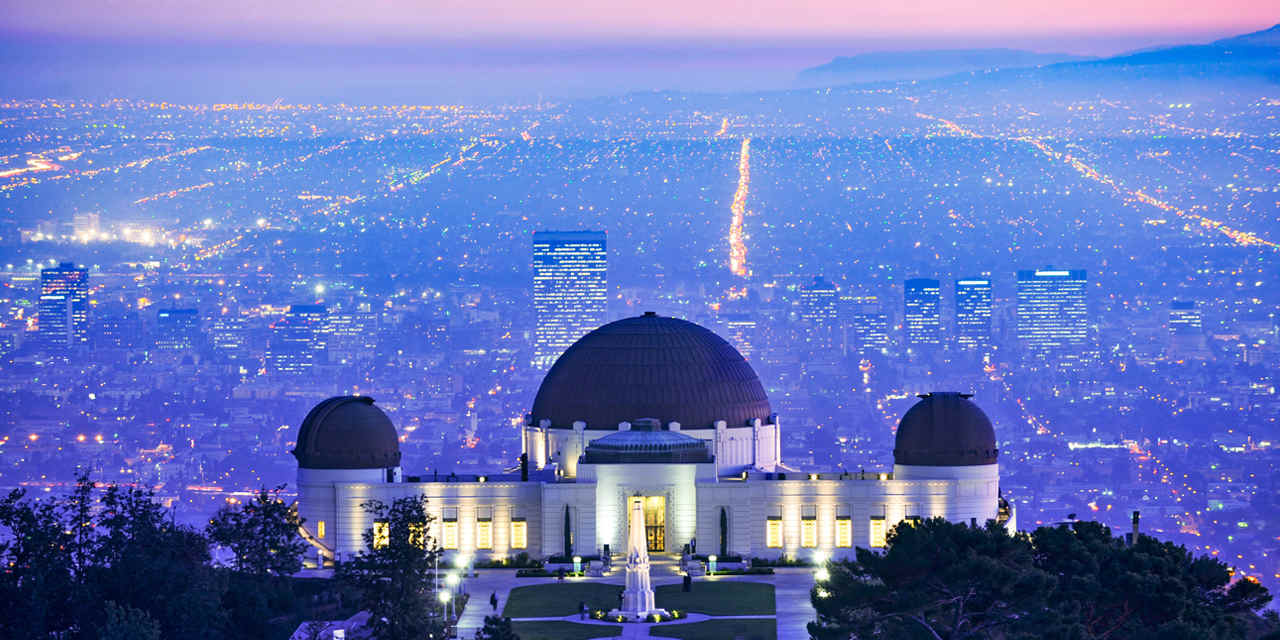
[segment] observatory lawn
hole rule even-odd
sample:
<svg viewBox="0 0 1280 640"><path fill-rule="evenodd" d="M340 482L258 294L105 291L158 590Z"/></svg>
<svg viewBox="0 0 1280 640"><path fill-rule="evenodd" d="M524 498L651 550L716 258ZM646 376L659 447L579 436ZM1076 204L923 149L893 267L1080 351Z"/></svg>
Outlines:
<svg viewBox="0 0 1280 640"><path fill-rule="evenodd" d="M775 587L769 583L741 581L706 581L696 580L690 593L681 592L681 585L677 584L659 586L655 590L656 606L665 609L700 613L713 616L760 615L775 615Z"/></svg>
<svg viewBox="0 0 1280 640"><path fill-rule="evenodd" d="M616 608L619 603L619 595L623 589L621 585L593 582L566 582L523 586L512 589L502 612L505 617L524 618L566 616L577 614L580 602L585 602L589 610L602 609L606 611Z"/></svg>
<svg viewBox="0 0 1280 640"><path fill-rule="evenodd" d="M560 621L513 621L512 625L515 632L522 640L588 640L593 638L612 637L620 636L623 628L619 625L582 624Z"/></svg>
<svg viewBox="0 0 1280 640"><path fill-rule="evenodd" d="M747 640L777 640L776 622L773 618L760 619L716 619L700 622L685 624L656 625L650 628L649 635L656 637L677 638L683 640L729 640L740 638Z"/></svg>

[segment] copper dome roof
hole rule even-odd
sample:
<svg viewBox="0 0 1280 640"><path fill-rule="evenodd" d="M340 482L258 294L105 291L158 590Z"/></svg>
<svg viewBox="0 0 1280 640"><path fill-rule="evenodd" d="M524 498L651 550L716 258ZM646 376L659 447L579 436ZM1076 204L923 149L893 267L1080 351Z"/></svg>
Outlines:
<svg viewBox="0 0 1280 640"><path fill-rule="evenodd" d="M533 426L547 419L553 427L570 428L576 420L585 422L588 429L616 430L619 423L654 417L663 425L676 421L686 428L706 428L723 419L730 427L746 426L755 418L769 423L772 412L766 394L753 369L732 345L704 327L682 320L649 313L613 322L590 332L568 348L554 363L537 392L530 415Z"/></svg>
<svg viewBox="0 0 1280 640"><path fill-rule="evenodd" d="M322 401L311 410L302 422L293 454L302 468L319 469L377 469L395 467L400 464L401 454L396 430L389 418L379 409L373 406L373 399L365 396L339 396Z"/></svg>
<svg viewBox="0 0 1280 640"><path fill-rule="evenodd" d="M964 466L993 464L997 462L998 451L993 427L989 419L979 407L969 400L970 395L953 392L936 392L920 395L921 400L908 410L899 423L896 435L894 453L895 464L919 466Z"/></svg>

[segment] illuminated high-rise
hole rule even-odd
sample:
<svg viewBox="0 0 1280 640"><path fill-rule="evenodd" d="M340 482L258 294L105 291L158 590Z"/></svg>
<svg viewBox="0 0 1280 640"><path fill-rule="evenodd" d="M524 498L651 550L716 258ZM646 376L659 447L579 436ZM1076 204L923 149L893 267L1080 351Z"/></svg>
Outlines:
<svg viewBox="0 0 1280 640"><path fill-rule="evenodd" d="M1087 279L1085 270L1067 270L1040 269L1017 271L1017 336L1026 348L1034 352L1062 351L1069 356L1078 356L1087 343L1088 325L1086 295Z"/></svg>
<svg viewBox="0 0 1280 640"><path fill-rule="evenodd" d="M852 314L851 323L851 328L857 350L863 355L875 352L883 352L889 348L889 321L886 313L870 312Z"/></svg>
<svg viewBox="0 0 1280 640"><path fill-rule="evenodd" d="M285 316L272 325L270 342L266 357L268 370L273 373L286 374L300 374L310 372L315 365L323 363L327 344L327 309L323 304L294 304Z"/></svg>
<svg viewBox="0 0 1280 640"><path fill-rule="evenodd" d="M1185 358L1203 358L1209 355L1206 337L1203 330L1203 320L1201 312L1194 301L1183 301L1173 300L1170 305L1168 324L1170 341L1169 356L1180 359Z"/></svg>
<svg viewBox="0 0 1280 640"><path fill-rule="evenodd" d="M758 322L751 316L745 313L725 314L722 320L727 340L739 351L745 359L750 360L755 352L755 344L757 340Z"/></svg>
<svg viewBox="0 0 1280 640"><path fill-rule="evenodd" d="M548 368L565 349L592 329L604 323L607 300L607 262L606 233L601 231L544 231L533 234L533 298L536 322L532 363L535 368Z"/></svg>
<svg viewBox="0 0 1280 640"><path fill-rule="evenodd" d="M58 266L41 270L41 291L38 310L39 334L42 342L47 349L60 350L85 345L88 339L88 269L76 267L73 263L65 262Z"/></svg>
<svg viewBox="0 0 1280 640"><path fill-rule="evenodd" d="M910 349L934 348L941 345L940 295L940 284L938 280L926 278L907 279L904 285L904 325L906 340L906 346Z"/></svg>
<svg viewBox="0 0 1280 640"><path fill-rule="evenodd" d="M193 349L199 341L199 317L197 309L189 308L182 309L162 309L157 311L155 344L157 349L178 351Z"/></svg>
<svg viewBox="0 0 1280 640"><path fill-rule="evenodd" d="M989 278L974 278L958 279L955 284L956 328L956 345L963 350L981 349L991 344L992 330L992 288Z"/></svg>
<svg viewBox="0 0 1280 640"><path fill-rule="evenodd" d="M800 289L800 318L808 327L808 341L811 347L824 350L830 355L834 355L832 349L839 345L839 327L838 288L818 275L811 284Z"/></svg>

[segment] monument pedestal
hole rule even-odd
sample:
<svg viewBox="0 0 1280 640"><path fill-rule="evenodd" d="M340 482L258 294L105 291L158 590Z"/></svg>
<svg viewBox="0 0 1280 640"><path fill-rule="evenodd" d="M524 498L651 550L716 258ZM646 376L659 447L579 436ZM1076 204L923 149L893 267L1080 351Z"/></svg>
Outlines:
<svg viewBox="0 0 1280 640"><path fill-rule="evenodd" d="M628 521L628 544L625 585L621 607L610 611L607 617L614 618L621 617L626 620L638 622L647 620L655 615L670 617L669 611L656 608L650 577L650 565L645 534L645 525L642 502L632 498Z"/></svg>

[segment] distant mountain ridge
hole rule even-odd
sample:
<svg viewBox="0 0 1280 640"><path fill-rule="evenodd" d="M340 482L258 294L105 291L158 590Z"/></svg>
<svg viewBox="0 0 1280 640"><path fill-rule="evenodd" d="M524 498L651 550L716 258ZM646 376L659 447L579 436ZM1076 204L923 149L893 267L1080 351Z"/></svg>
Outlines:
<svg viewBox="0 0 1280 640"><path fill-rule="evenodd" d="M813 80L822 77L843 81L909 80L931 78L957 73L1043 66L1057 63L1089 60L1093 58L1059 53L1045 53L1003 48L985 49L955 49L872 52L850 56L837 57L825 64L803 70L801 75Z"/></svg>
<svg viewBox="0 0 1280 640"><path fill-rule="evenodd" d="M1267 29L1222 39L1206 44L1191 44L1151 47L1102 58L1090 58L1065 54L1041 53L1010 49L992 49L877 52L837 58L826 64L804 70L800 77L810 81L819 80L849 84L937 79L947 82L981 83L987 86L1004 81L1067 82L1100 82L1111 80L1123 82L1142 79L1179 80L1212 78L1222 80L1237 78L1280 84L1280 23Z"/></svg>
<svg viewBox="0 0 1280 640"><path fill-rule="evenodd" d="M1280 23L1267 29L1216 41L1211 45L1220 46L1243 46L1266 47L1280 47Z"/></svg>

